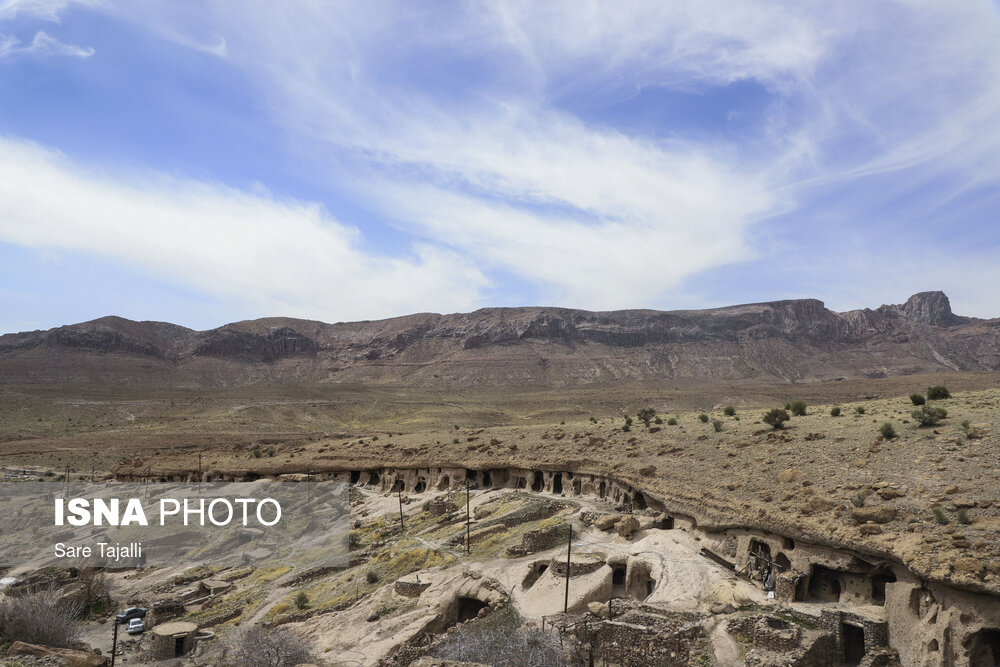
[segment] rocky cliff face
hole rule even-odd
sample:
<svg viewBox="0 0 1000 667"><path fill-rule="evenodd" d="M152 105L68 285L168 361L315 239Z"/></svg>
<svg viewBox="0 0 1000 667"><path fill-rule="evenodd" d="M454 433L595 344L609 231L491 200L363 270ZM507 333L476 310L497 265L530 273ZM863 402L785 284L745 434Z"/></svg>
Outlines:
<svg viewBox="0 0 1000 667"><path fill-rule="evenodd" d="M696 311L629 311L595 312L557 308L491 308L465 314L420 314L380 321L332 324L301 320L272 318L236 323L201 332L165 323L137 322L112 317L50 330L0 336L0 382L165 382L189 385L306 382L396 382L419 385L570 385L597 382L668 380L678 378L694 381L741 380L801 381L849 376L877 376L946 370L1000 370L1000 319L981 320L953 315L947 296L938 291L913 295L903 304L836 314L814 299L791 300Z"/></svg>

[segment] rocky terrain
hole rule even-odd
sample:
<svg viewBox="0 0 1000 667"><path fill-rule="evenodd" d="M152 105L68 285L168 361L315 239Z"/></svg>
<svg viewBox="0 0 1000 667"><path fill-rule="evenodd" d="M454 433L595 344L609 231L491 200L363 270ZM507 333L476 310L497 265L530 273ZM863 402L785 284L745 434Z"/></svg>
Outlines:
<svg viewBox="0 0 1000 667"><path fill-rule="evenodd" d="M61 383L112 383L121 385L228 386L304 383L396 383L424 387L511 386L574 386L621 382L662 381L693 383L745 380L782 383L853 378L876 378L920 372L1000 370L1000 319L983 320L955 315L943 292L927 292L911 296L904 304L836 313L814 299L780 301L696 311L662 311L642 310L595 312L557 308L489 308L466 314L419 314L379 321L331 324L284 318L270 318L234 323L203 332L161 322L135 322L112 316L49 330L0 336L0 381L8 384Z"/></svg>

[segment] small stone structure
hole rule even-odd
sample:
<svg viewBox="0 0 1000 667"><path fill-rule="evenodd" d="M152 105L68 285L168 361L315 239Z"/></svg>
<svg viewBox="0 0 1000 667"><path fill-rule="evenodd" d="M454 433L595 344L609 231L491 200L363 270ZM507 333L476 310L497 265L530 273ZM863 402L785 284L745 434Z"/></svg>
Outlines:
<svg viewBox="0 0 1000 667"><path fill-rule="evenodd" d="M547 528L529 531L524 534L520 545L515 545L507 548L506 555L510 557L520 557L546 550L566 541L567 533L566 526L556 525Z"/></svg>
<svg viewBox="0 0 1000 667"><path fill-rule="evenodd" d="M420 582L414 579L398 579L394 585L394 591L399 595L410 598L418 598L431 584L427 582Z"/></svg>
<svg viewBox="0 0 1000 667"><path fill-rule="evenodd" d="M153 639L151 651L154 659L159 660L170 659L188 654L196 646L198 627L195 623L177 621L161 624L156 626L152 629Z"/></svg>

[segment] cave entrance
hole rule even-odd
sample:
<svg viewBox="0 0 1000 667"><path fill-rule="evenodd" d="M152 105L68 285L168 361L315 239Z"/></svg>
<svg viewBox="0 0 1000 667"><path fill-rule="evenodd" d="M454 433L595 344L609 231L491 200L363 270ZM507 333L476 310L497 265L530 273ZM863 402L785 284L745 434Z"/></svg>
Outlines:
<svg viewBox="0 0 1000 667"><path fill-rule="evenodd" d="M966 641L968 652L969 664L978 666L991 667L1000 667L1000 629L992 628L985 628L970 636Z"/></svg>
<svg viewBox="0 0 1000 667"><path fill-rule="evenodd" d="M542 473L539 471L535 471L533 475L533 479L531 487L531 490L535 492L541 492L544 487L544 482Z"/></svg>
<svg viewBox="0 0 1000 667"><path fill-rule="evenodd" d="M809 579L805 600L809 602L839 602L842 588L837 572L820 565L813 565Z"/></svg>
<svg viewBox="0 0 1000 667"><path fill-rule="evenodd" d="M492 477L489 471L483 471L483 480L482 485L483 483L484 488L488 488L492 487L493 483Z"/></svg>
<svg viewBox="0 0 1000 667"><path fill-rule="evenodd" d="M607 494L607 486L605 481L601 481L599 485L598 492L599 498L605 499Z"/></svg>
<svg viewBox="0 0 1000 667"><path fill-rule="evenodd" d="M529 571L522 582L522 589L530 589L542 575L547 571L549 567L547 563L536 563Z"/></svg>
<svg viewBox="0 0 1000 667"><path fill-rule="evenodd" d="M516 481L515 488L519 489L523 489L527 488L527 482L525 476L519 476Z"/></svg>
<svg viewBox="0 0 1000 667"><path fill-rule="evenodd" d="M376 471L371 471L369 475L369 479L368 483L372 486L377 486L380 481L380 474Z"/></svg>
<svg viewBox="0 0 1000 667"><path fill-rule="evenodd" d="M469 482L475 483L477 479L478 475L477 471L470 469L466 469L466 481Z"/></svg>
<svg viewBox="0 0 1000 667"><path fill-rule="evenodd" d="M443 491L449 489L450 485L450 477L446 475L440 479L438 485L438 489Z"/></svg>
<svg viewBox="0 0 1000 667"><path fill-rule="evenodd" d="M674 518L671 516L665 516L661 521L660 528L666 530L670 530L674 529Z"/></svg>
<svg viewBox="0 0 1000 667"><path fill-rule="evenodd" d="M613 566L612 581L612 597L624 597L626 594L626 569L625 565Z"/></svg>
<svg viewBox="0 0 1000 667"><path fill-rule="evenodd" d="M895 583L897 579L894 573L888 569L877 570L872 577L872 601L874 605L884 606L886 599L886 585L889 583Z"/></svg>
<svg viewBox="0 0 1000 667"><path fill-rule="evenodd" d="M848 665L859 665L865 656L865 633L862 627L848 623L841 623L843 647L843 652L844 662Z"/></svg>
<svg viewBox="0 0 1000 667"><path fill-rule="evenodd" d="M749 546L749 561L748 574L754 579L764 580L771 569L771 551L769 545L763 542L756 540L751 540Z"/></svg>
<svg viewBox="0 0 1000 667"><path fill-rule="evenodd" d="M394 483L391 490L395 492L402 492L406 490L406 486L405 482L401 479L397 478Z"/></svg>
<svg viewBox="0 0 1000 667"><path fill-rule="evenodd" d="M779 572L787 572L791 571L791 564L789 558L783 553L779 552L775 560L775 565L779 568Z"/></svg>
<svg viewBox="0 0 1000 667"><path fill-rule="evenodd" d="M418 494L425 491L427 486L426 481L421 477L416 484L414 488L414 492Z"/></svg>
<svg viewBox="0 0 1000 667"><path fill-rule="evenodd" d="M484 602L475 598L467 597L460 597L457 602L457 622L462 623L476 618L481 610L485 609L488 605Z"/></svg>
<svg viewBox="0 0 1000 667"><path fill-rule="evenodd" d="M361 475L361 470L351 470L350 473L350 484L356 484L359 482Z"/></svg>
<svg viewBox="0 0 1000 667"><path fill-rule="evenodd" d="M646 500L641 492L636 492L633 500L633 504L635 509L642 510L646 510L647 506Z"/></svg>
<svg viewBox="0 0 1000 667"><path fill-rule="evenodd" d="M573 485L573 495L577 496L581 495L582 491L582 482L579 480L574 480Z"/></svg>
<svg viewBox="0 0 1000 667"><path fill-rule="evenodd" d="M556 473L553 477L552 492L555 494L562 494L562 473Z"/></svg>

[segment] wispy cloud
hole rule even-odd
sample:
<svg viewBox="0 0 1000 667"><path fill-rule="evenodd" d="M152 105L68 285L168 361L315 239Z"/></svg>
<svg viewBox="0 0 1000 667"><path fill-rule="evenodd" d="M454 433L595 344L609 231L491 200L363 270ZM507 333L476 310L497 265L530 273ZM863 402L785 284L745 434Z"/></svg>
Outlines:
<svg viewBox="0 0 1000 667"><path fill-rule="evenodd" d="M42 31L38 31L30 43L20 46L17 39L12 37L0 38L0 58L21 55L31 55L40 57L55 56L63 56L77 58L88 58L96 53L94 48L78 46L61 42Z"/></svg>
<svg viewBox="0 0 1000 667"><path fill-rule="evenodd" d="M208 293L255 304L262 313L276 313L334 321L393 315L418 309L466 310L475 306L487 281L467 260L439 248L415 243L408 258L388 257L367 249L357 229L334 220L318 204L288 200L154 174L124 177L89 170L35 144L0 138L0 241L28 246L88 252L129 268L150 273L175 284L191 286Z"/></svg>

